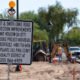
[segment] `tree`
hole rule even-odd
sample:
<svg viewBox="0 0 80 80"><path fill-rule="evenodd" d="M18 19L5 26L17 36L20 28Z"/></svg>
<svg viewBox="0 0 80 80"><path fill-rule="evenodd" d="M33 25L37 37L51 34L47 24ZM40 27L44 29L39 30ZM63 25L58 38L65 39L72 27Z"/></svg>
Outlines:
<svg viewBox="0 0 80 80"><path fill-rule="evenodd" d="M80 37L79 31L80 33L80 28L78 27L74 27L67 33L66 33L64 37L68 39L76 39L76 40L80 39L79 37Z"/></svg>
<svg viewBox="0 0 80 80"><path fill-rule="evenodd" d="M40 28L38 24L34 23L33 32L33 36L34 40L44 40L48 41L48 32L47 34L46 30L40 30Z"/></svg>
<svg viewBox="0 0 80 80"><path fill-rule="evenodd" d="M77 13L78 13L76 9L75 10L69 9L67 10L62 7L58 1L56 4L57 5L52 6L54 5L48 7L48 9L42 8L39 9L38 14L39 18L38 16L38 22L41 27L41 29L46 29L49 33L49 30L51 35L53 39L56 37L58 38L60 33L62 33L65 25L67 24L69 27L73 25L72 24L76 21L77 17L76 19ZM50 21L51 21L53 25L51 28L51 31L49 29L48 25L46 24Z"/></svg>
<svg viewBox="0 0 80 80"><path fill-rule="evenodd" d="M48 41L48 34L45 29L43 30L40 29L40 24L39 26L37 22L36 24L37 20L37 16L38 18L37 14L36 14L33 12L29 12L31 11L27 12L24 12L20 14L20 19L23 20L30 20L34 21L33 28L33 39L36 40L44 40Z"/></svg>
<svg viewBox="0 0 80 80"><path fill-rule="evenodd" d="M70 43L72 45L79 45L80 43L80 36L79 31L80 33L80 28L78 27L74 27L67 33L65 33L63 37L64 37L64 41L65 40L67 39Z"/></svg>
<svg viewBox="0 0 80 80"><path fill-rule="evenodd" d="M38 18L37 14L34 13L34 11L27 11L29 12L25 12L21 13L19 18L22 20L31 20L36 22L37 20L37 16Z"/></svg>

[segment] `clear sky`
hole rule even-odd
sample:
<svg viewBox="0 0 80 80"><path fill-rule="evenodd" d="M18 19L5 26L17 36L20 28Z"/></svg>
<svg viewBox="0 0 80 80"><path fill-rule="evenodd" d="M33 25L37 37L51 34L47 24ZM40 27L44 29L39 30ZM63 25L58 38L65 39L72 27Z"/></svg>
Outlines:
<svg viewBox="0 0 80 80"><path fill-rule="evenodd" d="M46 9L49 5L53 5L57 2L55 1L59 1L64 8L77 8L80 12L80 0L19 0L19 12L29 11L33 11L37 12L37 10L41 7L45 7ZM0 5L0 12L1 14L4 10L5 11L6 8L9 8L9 5L8 4L10 0L1 0ZM15 0L14 0L15 2L17 1Z"/></svg>

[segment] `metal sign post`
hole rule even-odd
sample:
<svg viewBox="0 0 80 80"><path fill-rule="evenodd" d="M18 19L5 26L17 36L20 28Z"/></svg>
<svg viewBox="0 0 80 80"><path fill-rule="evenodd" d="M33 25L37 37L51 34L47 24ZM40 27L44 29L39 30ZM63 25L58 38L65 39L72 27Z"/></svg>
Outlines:
<svg viewBox="0 0 80 80"><path fill-rule="evenodd" d="M10 80L10 64L8 64L8 80Z"/></svg>
<svg viewBox="0 0 80 80"><path fill-rule="evenodd" d="M8 13L10 17L10 20L13 20L13 17L15 13L15 9L13 7L15 6L15 2L14 1L10 1L12 2L9 2L10 9L8 9ZM10 65L12 64L8 63L8 80L10 80Z"/></svg>

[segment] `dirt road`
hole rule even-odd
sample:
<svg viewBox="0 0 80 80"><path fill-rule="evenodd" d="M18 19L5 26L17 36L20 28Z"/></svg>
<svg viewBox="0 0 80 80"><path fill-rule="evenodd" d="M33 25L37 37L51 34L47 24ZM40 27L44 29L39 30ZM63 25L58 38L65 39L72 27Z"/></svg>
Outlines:
<svg viewBox="0 0 80 80"><path fill-rule="evenodd" d="M10 79L11 80L73 80L73 74L72 76L74 66L75 68L75 76L76 80L80 80L80 64L69 64L71 63L67 64L56 64L45 62L33 62L32 65L26 65L22 66L22 71L20 72L15 72L15 65L10 67L11 72L10 70L10 77L9 75ZM8 76L8 66L6 65L0 65L0 80L5 79L7 80Z"/></svg>

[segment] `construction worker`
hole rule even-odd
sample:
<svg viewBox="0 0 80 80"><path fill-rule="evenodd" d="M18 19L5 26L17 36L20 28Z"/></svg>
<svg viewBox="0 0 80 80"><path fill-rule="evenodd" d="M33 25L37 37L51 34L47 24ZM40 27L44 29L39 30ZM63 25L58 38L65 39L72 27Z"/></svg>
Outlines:
<svg viewBox="0 0 80 80"><path fill-rule="evenodd" d="M63 61L62 60L62 49L61 45L58 45L58 49L57 54L58 54L59 62Z"/></svg>

